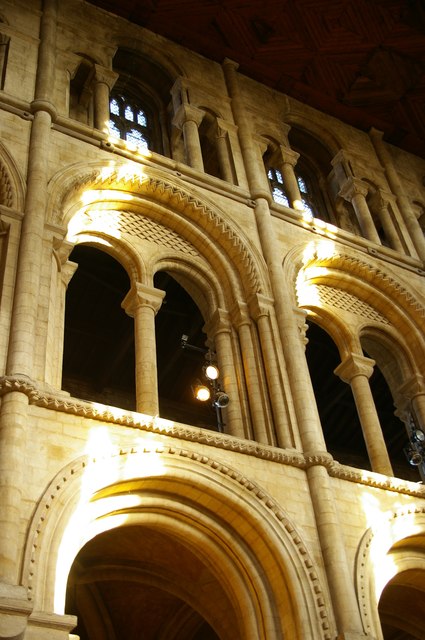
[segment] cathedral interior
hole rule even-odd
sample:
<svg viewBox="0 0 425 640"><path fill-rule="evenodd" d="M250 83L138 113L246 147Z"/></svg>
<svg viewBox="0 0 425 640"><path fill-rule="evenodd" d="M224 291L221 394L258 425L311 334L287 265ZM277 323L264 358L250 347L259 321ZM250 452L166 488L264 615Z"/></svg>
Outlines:
<svg viewBox="0 0 425 640"><path fill-rule="evenodd" d="M0 640L416 640L425 639L425 19L423 0L6 0L0 11L0 418ZM219 365L221 387L209 381L212 391L229 393L230 403L198 402L193 393L210 360Z"/></svg>

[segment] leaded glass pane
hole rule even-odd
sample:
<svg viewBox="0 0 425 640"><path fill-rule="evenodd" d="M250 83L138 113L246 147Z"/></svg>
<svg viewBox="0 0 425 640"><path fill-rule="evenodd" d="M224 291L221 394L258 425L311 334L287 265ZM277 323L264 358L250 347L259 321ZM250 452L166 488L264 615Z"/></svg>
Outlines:
<svg viewBox="0 0 425 640"><path fill-rule="evenodd" d="M132 129L128 132L126 137L127 141L135 145L139 149L148 149L148 145L147 141L141 132L135 129Z"/></svg>
<svg viewBox="0 0 425 640"><path fill-rule="evenodd" d="M279 183L283 184L283 178L281 172L279 170L275 169L274 172L275 172L275 176L277 180Z"/></svg>
<svg viewBox="0 0 425 640"><path fill-rule="evenodd" d="M110 102L110 110L111 114L115 115L119 115L119 105L116 99L112 99Z"/></svg>
<svg viewBox="0 0 425 640"><path fill-rule="evenodd" d="M121 133L119 129L113 120L109 120L109 130L110 134L114 137L119 138L121 137Z"/></svg>
<svg viewBox="0 0 425 640"><path fill-rule="evenodd" d="M142 126L146 127L147 125L147 119L145 114L143 111L139 110L137 113L137 123Z"/></svg>
<svg viewBox="0 0 425 640"><path fill-rule="evenodd" d="M309 203L304 199L302 200L304 211L308 213L312 220L314 217L314 213Z"/></svg>
<svg viewBox="0 0 425 640"><path fill-rule="evenodd" d="M299 176L297 178L298 185L301 193L307 194L308 193L306 184L303 178Z"/></svg>
<svg viewBox="0 0 425 640"><path fill-rule="evenodd" d="M274 187L272 192L273 198L273 199L276 203L284 205L289 207L289 203L288 199L284 193L283 190L278 188L279 187Z"/></svg>
<svg viewBox="0 0 425 640"><path fill-rule="evenodd" d="M127 120L134 121L134 114L132 108L128 105L125 106L125 111L124 115Z"/></svg>

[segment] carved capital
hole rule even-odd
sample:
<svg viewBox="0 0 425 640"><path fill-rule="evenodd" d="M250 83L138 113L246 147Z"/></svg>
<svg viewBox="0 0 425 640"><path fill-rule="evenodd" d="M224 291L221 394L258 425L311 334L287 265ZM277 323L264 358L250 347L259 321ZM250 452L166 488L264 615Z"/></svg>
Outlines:
<svg viewBox="0 0 425 640"><path fill-rule="evenodd" d="M348 177L342 185L338 195L339 195L347 201L351 202L355 196L360 195L366 197L368 192L368 188L366 184L359 179L352 177Z"/></svg>
<svg viewBox="0 0 425 640"><path fill-rule="evenodd" d="M282 163L286 164L290 164L294 168L296 164L300 156L301 155L290 148L283 145L280 145L280 149L281 159Z"/></svg>
<svg viewBox="0 0 425 640"><path fill-rule="evenodd" d="M419 373L415 373L411 378L404 382L397 390L400 395L408 401L410 401L416 397L420 395L425 395L425 377Z"/></svg>
<svg viewBox="0 0 425 640"><path fill-rule="evenodd" d="M231 330L230 318L230 314L226 310L218 308L214 312L210 319L205 323L205 331L209 336L214 337L220 333L229 333Z"/></svg>
<svg viewBox="0 0 425 640"><path fill-rule="evenodd" d="M113 87L115 83L119 76L119 74L110 69L97 64L94 65L95 73L94 78L96 83L102 83L107 85L110 92Z"/></svg>
<svg viewBox="0 0 425 640"><path fill-rule="evenodd" d="M375 361L362 355L352 353L335 368L334 373L342 379L345 383L350 383L353 378L357 376L364 376L368 378L372 375L375 364Z"/></svg>
<svg viewBox="0 0 425 640"><path fill-rule="evenodd" d="M248 301L248 306L252 317L256 320L263 316L270 316L270 311L273 306L273 301L265 296L261 294L255 293Z"/></svg>
<svg viewBox="0 0 425 640"><path fill-rule="evenodd" d="M341 149L334 157L331 161L338 183L342 188L344 184L348 179L353 177L353 170L350 158L345 150Z"/></svg>
<svg viewBox="0 0 425 640"><path fill-rule="evenodd" d="M174 116L173 121L173 125L182 130L184 123L191 121L195 122L198 128L205 114L203 110L188 104L181 104L178 108Z"/></svg>
<svg viewBox="0 0 425 640"><path fill-rule="evenodd" d="M134 317L135 313L138 308L145 307L151 308L156 315L162 304L166 292L153 287L149 287L140 283L135 283L130 290L124 299L121 305L122 307L129 316Z"/></svg>
<svg viewBox="0 0 425 640"><path fill-rule="evenodd" d="M230 311L230 314L232 321L237 328L239 328L244 325L249 325L251 322L248 310L248 306L245 303L237 302Z"/></svg>

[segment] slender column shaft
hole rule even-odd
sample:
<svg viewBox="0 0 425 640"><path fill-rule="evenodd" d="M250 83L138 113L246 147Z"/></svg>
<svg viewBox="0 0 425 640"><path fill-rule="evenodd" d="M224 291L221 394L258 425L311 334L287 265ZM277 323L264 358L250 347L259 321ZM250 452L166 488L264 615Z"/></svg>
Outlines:
<svg viewBox="0 0 425 640"><path fill-rule="evenodd" d="M280 165L284 186L289 199L290 206L299 210L302 208L302 198L300 192L299 187L294 168L299 157L299 154L288 148L281 146L280 149L281 160Z"/></svg>
<svg viewBox="0 0 425 640"><path fill-rule="evenodd" d="M374 361L361 355L351 354L348 358L341 363L334 371L343 381L348 382L351 386L361 425L369 457L373 471L392 476L393 472L375 405L369 382L369 378L373 371Z"/></svg>
<svg viewBox="0 0 425 640"><path fill-rule="evenodd" d="M34 373L34 346L36 339L37 311L43 247L43 237L47 187L47 163L52 116L56 113L54 107L48 100L54 82L55 48L57 10L56 0L44 0L40 26L40 41L35 93L32 109L34 113L28 150L27 191L21 230L11 323L6 373L10 375L22 374L31 377ZM18 580L18 558L17 554L20 525L19 511L23 482L27 421L27 397L23 394L15 392L3 395L0 416L0 572L5 582L16 584Z"/></svg>
<svg viewBox="0 0 425 640"><path fill-rule="evenodd" d="M269 207L270 192L262 180L252 143L253 139L250 122L245 112L244 103L239 87L235 64L227 59L223 64L225 77L232 102L232 107L240 138L240 143L251 193L251 197L255 199L255 213L258 231L264 257L268 266L274 299L278 324L302 443L305 451L323 451L325 447L315 400L302 343L299 334L295 315L292 310L293 304L292 297L282 277L282 267ZM362 635L362 626L352 579L349 573L344 543L341 534L341 528L337 520L335 503L326 469L320 465L308 470L307 474L330 586L337 625L341 634L353 632Z"/></svg>
<svg viewBox="0 0 425 640"><path fill-rule="evenodd" d="M363 236L377 244L382 244L372 218L365 198L362 193L357 192L353 194L351 201L357 217Z"/></svg>
<svg viewBox="0 0 425 640"><path fill-rule="evenodd" d="M208 336L211 336L216 350L220 371L220 379L222 387L229 396L230 400L228 407L225 410L225 432L229 433L237 437L245 437L243 426L242 413L237 382L235 374L236 366L233 355L230 320L229 322L228 313L218 308L212 319L207 323L205 328Z"/></svg>
<svg viewBox="0 0 425 640"><path fill-rule="evenodd" d="M149 415L155 416L159 414L157 367L155 333L155 316L161 305L166 292L136 283L124 300L122 306L128 315L134 317L135 344L136 358L135 366L136 376L136 403L137 411Z"/></svg>
<svg viewBox="0 0 425 640"><path fill-rule="evenodd" d="M379 216L385 235L389 242L391 247L399 252L404 253L403 245L392 221L390 213L388 209L388 204L383 200L379 205Z"/></svg>
<svg viewBox="0 0 425 640"><path fill-rule="evenodd" d="M108 69L96 64L95 69L94 94L94 127L106 133L109 131L110 105L110 92L118 76L118 74Z"/></svg>
<svg viewBox="0 0 425 640"><path fill-rule="evenodd" d="M385 171L390 188L396 197L398 205L415 248L420 259L425 261L425 241L422 230L416 217L412 209L409 199L405 193L390 153L382 138L383 134L376 129L372 128L370 132L370 137L375 149L378 158Z"/></svg>
<svg viewBox="0 0 425 640"><path fill-rule="evenodd" d="M225 131L219 130L216 140L217 151L218 159L223 179L233 185L233 178L231 166L229 156L227 144L227 135Z"/></svg>
<svg viewBox="0 0 425 640"><path fill-rule="evenodd" d="M187 159L188 164L195 169L200 171L204 171L204 167L198 127L202 121L204 115L203 111L185 103L180 105L173 119L173 124L182 130L184 140Z"/></svg>
<svg viewBox="0 0 425 640"><path fill-rule="evenodd" d="M278 445L284 448L290 448L294 446L290 434L290 430L288 420L288 410L284 400L284 382L280 374L276 354L275 344L273 342L270 321L270 310L266 307L271 305L271 301L266 302L257 295L250 302L250 306L256 319L259 333L261 346L264 356L264 361L267 383L273 415Z"/></svg>
<svg viewBox="0 0 425 640"><path fill-rule="evenodd" d="M266 444L271 444L266 427L267 419L260 392L261 384L257 369L257 362L252 342L251 328L250 323L248 318L240 320L237 324L241 348L250 410L254 433L253 436L258 442Z"/></svg>

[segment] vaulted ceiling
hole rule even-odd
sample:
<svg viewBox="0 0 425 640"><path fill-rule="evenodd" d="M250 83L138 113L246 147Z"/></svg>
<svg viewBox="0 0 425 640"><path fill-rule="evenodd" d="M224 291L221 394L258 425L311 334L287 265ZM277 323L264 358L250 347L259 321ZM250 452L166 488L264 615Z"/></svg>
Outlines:
<svg viewBox="0 0 425 640"><path fill-rule="evenodd" d="M162 35L220 63L226 56L239 63L239 72L366 131L374 127L384 132L386 141L425 158L425 3L421 0L119 0L93 0L92 3Z"/></svg>

